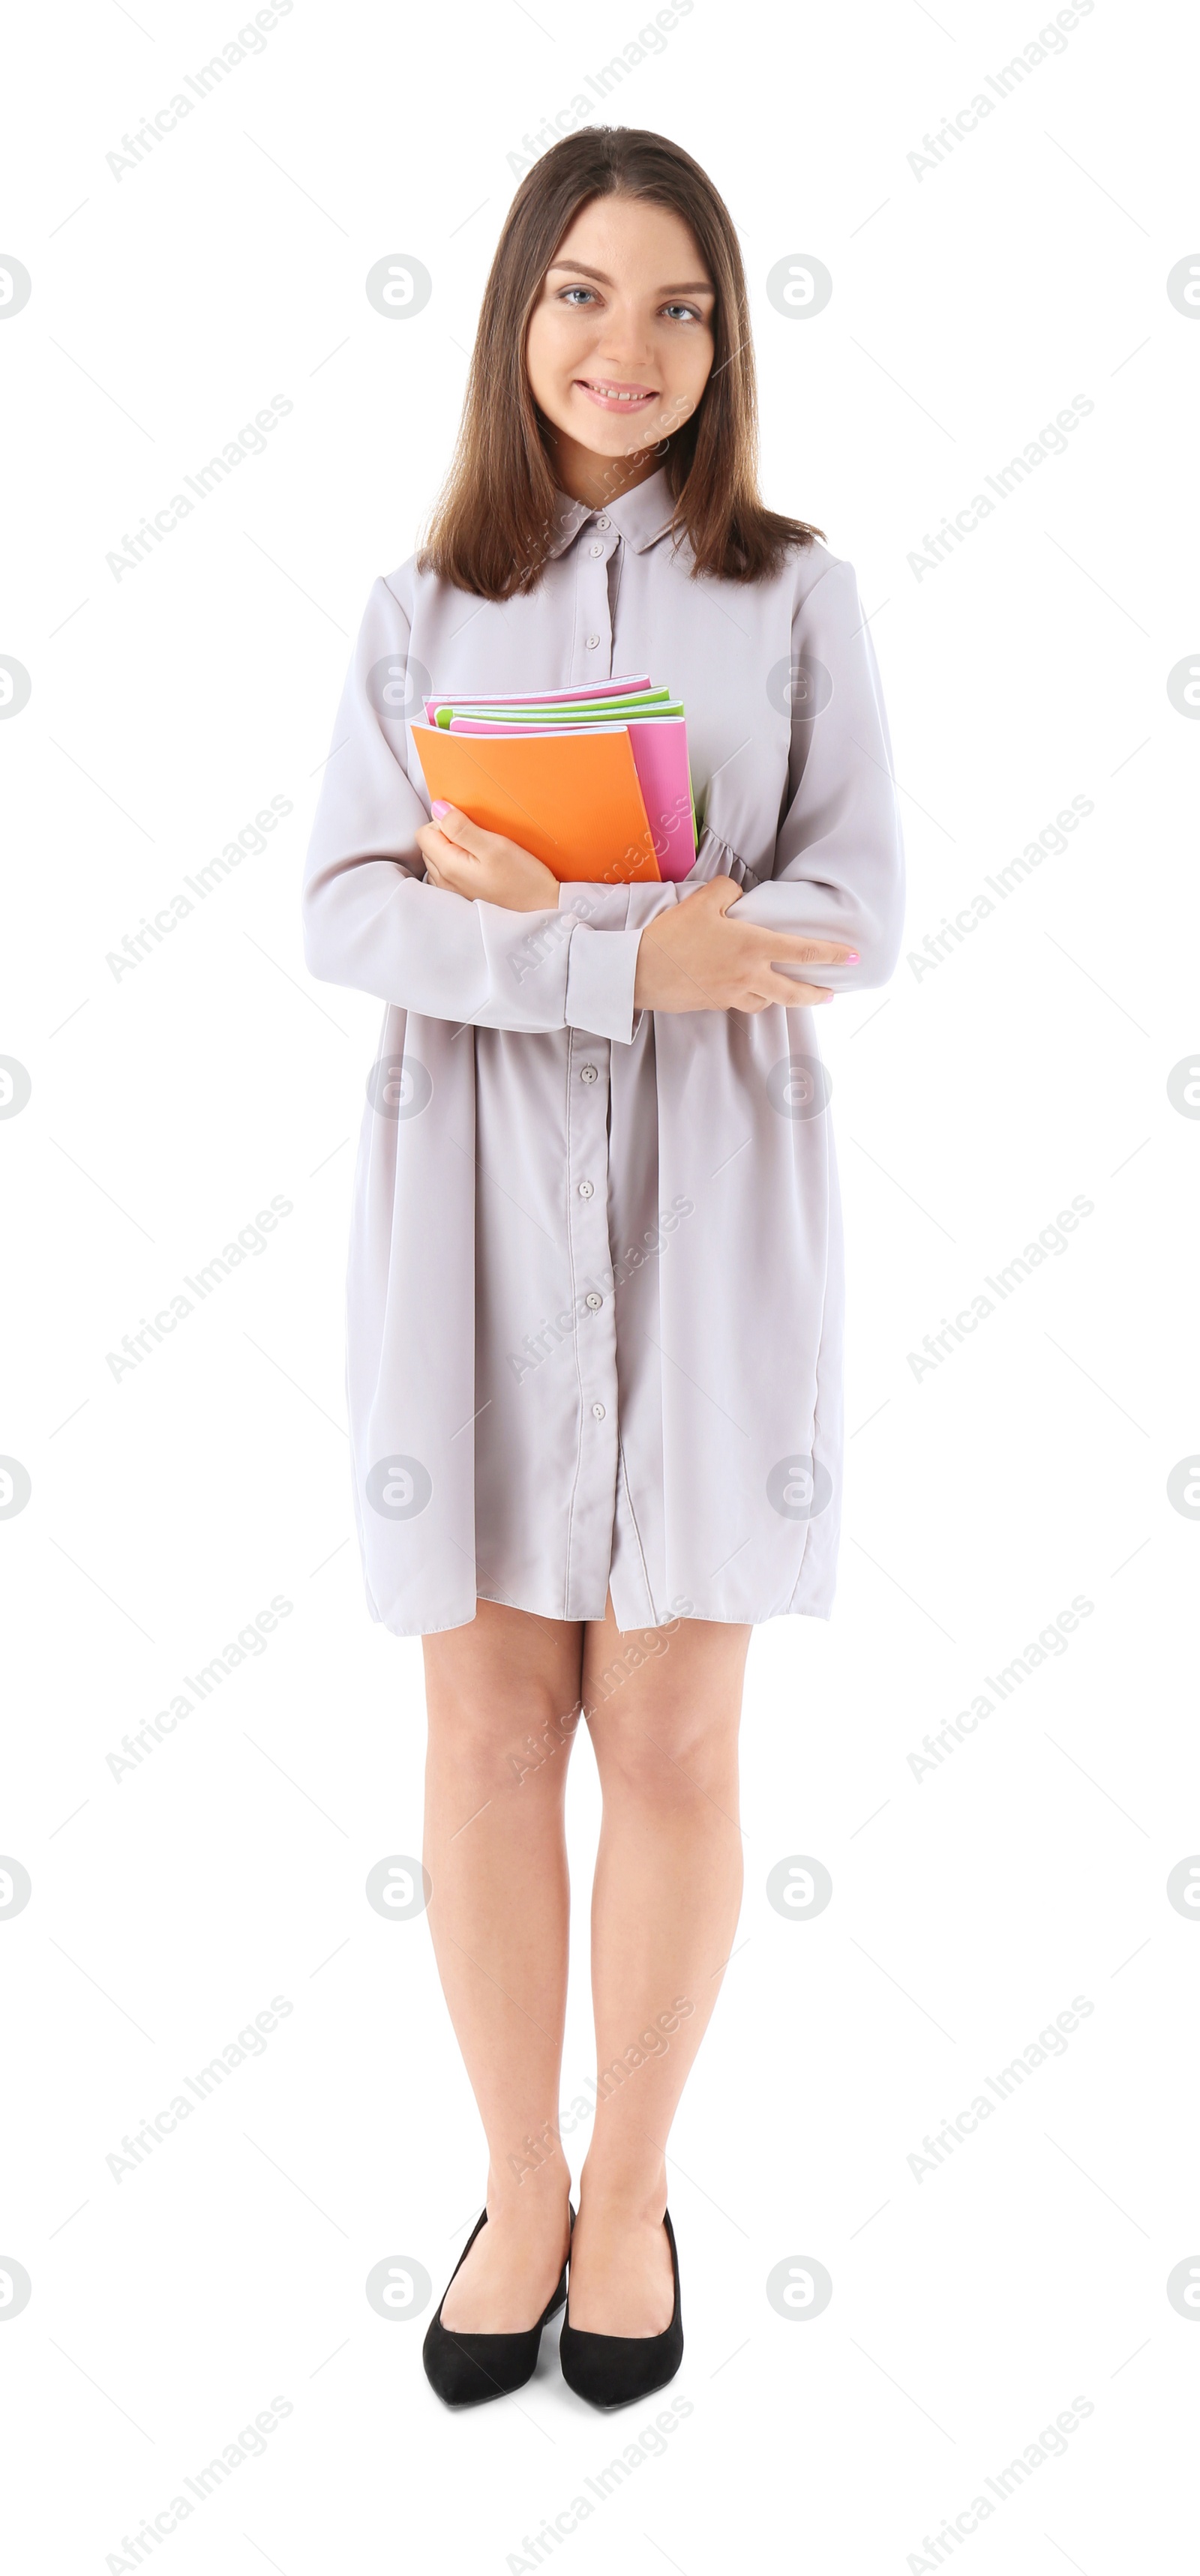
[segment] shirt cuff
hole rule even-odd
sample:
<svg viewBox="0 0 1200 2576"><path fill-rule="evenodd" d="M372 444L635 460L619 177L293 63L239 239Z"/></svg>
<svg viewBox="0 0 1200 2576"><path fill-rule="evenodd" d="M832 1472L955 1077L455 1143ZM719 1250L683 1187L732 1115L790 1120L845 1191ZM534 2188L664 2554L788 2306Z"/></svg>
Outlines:
<svg viewBox="0 0 1200 2576"><path fill-rule="evenodd" d="M569 943L564 1009L565 1025L623 1044L631 1044L634 1033L634 987L641 930L598 930L578 918Z"/></svg>

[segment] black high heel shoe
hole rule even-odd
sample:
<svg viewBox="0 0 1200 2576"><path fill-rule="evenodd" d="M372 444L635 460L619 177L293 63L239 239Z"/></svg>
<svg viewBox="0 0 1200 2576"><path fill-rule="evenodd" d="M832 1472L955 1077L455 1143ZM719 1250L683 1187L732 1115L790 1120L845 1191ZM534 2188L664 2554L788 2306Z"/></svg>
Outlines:
<svg viewBox="0 0 1200 2576"><path fill-rule="evenodd" d="M461 2408L513 2393L531 2378L536 2367L542 2328L566 2304L567 2270L565 2263L554 2295L533 2327L517 2334L458 2333L444 2327L440 2319L448 2285L423 2342L423 2363L428 2382L446 2405ZM451 2277L452 2282L486 2223L486 2207L469 2238ZM569 2206L570 2225L573 2230L576 2210Z"/></svg>
<svg viewBox="0 0 1200 2576"><path fill-rule="evenodd" d="M674 2290L673 2314L666 2330L654 2337L622 2337L577 2330L565 2315L560 2338L560 2359L563 2378L572 2391L600 2409L615 2409L646 2398L668 2383L680 2369L684 2346L677 2247L668 2210L663 2221L670 2247Z"/></svg>

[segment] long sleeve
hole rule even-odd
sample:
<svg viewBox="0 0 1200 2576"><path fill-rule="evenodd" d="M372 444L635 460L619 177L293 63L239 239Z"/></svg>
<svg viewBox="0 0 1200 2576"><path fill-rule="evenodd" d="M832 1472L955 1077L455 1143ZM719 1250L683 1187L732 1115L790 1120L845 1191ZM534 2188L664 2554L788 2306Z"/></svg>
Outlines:
<svg viewBox="0 0 1200 2576"><path fill-rule="evenodd" d="M373 585L347 674L310 839L302 898L306 963L313 974L434 1018L524 1032L541 1032L573 1027L629 1044L633 1033L633 988L640 928L628 929L620 905L606 907L606 926L587 920L587 891L572 889L574 908L518 913L428 885L415 832L431 817L405 766L406 729L384 711L383 685L408 656L409 630L403 608L382 578Z"/></svg>
<svg viewBox="0 0 1200 2576"><path fill-rule="evenodd" d="M745 872L746 891L730 916L769 928L846 944L858 951L860 963L800 971L837 993L887 982L895 966L903 930L904 856L890 741L876 659L851 564L835 560L798 607L792 626L793 710L788 784L790 799L782 816L769 877Z"/></svg>

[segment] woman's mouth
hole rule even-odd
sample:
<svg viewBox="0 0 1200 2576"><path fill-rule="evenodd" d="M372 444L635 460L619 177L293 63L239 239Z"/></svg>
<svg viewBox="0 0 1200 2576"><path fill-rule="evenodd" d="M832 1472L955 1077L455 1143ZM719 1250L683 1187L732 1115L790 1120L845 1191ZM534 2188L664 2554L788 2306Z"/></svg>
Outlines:
<svg viewBox="0 0 1200 2576"><path fill-rule="evenodd" d="M645 409L648 405L659 398L656 391L636 384L623 384L614 380L590 379L576 379L576 386L601 408L629 413Z"/></svg>

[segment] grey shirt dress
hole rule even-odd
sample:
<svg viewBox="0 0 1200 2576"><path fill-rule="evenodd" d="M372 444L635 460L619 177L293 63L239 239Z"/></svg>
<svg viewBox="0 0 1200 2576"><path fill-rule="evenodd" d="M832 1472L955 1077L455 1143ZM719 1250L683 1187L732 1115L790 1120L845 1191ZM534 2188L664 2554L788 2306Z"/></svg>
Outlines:
<svg viewBox="0 0 1200 2576"><path fill-rule="evenodd" d="M672 503L663 470L600 512L560 495L559 535L535 593L492 604L406 565L373 585L345 685L308 851L303 899L306 957L314 975L376 995L387 1005L363 1114L354 1189L347 1309L347 1385L356 1517L371 1615L400 1636L466 1624L479 1597L565 1621L602 1619L609 1590L620 1629L659 1626L680 1615L729 1623L829 1612L834 1590L842 1466L842 1243L828 1089L810 1008L635 1014L633 978L641 929L717 872L746 889L731 918L848 944L859 963L808 971L837 995L886 981L902 929L903 855L888 733L874 654L851 567L814 541L757 585L689 578L690 548L668 536ZM562 886L557 911L514 912L429 886L415 836L430 807L410 727L428 693L538 692L636 672L668 684L686 706L699 855L683 883Z"/></svg>

